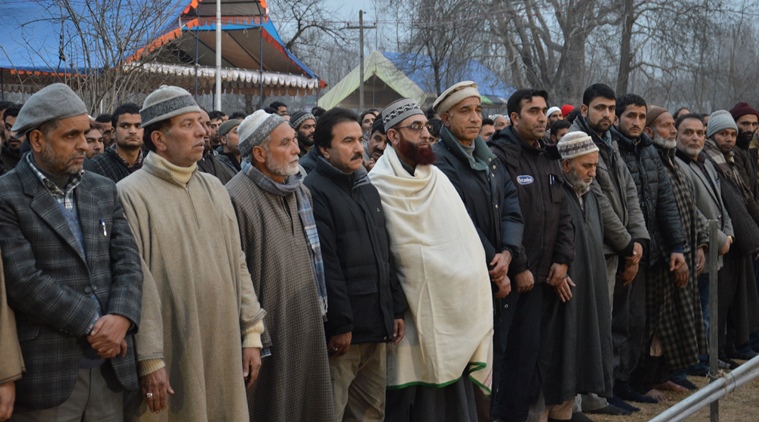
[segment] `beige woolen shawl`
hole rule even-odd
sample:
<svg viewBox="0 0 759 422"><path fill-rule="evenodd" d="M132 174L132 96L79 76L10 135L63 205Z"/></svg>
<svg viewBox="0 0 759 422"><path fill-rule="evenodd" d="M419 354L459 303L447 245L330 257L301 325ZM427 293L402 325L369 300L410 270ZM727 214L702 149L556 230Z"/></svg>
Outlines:
<svg viewBox="0 0 759 422"><path fill-rule="evenodd" d="M417 166L413 177L404 169L394 149L389 146L368 176L379 191L386 217L392 252L400 281L409 305L405 318L406 329L404 338L398 346L388 345L388 388L402 388L414 385L441 387L454 383L466 372L472 381L488 393L491 385L493 320L492 295L484 250L472 222L456 190L444 174L434 166Z"/></svg>
<svg viewBox="0 0 759 422"><path fill-rule="evenodd" d="M19 379L25 369L20 346L18 340L16 323L14 314L7 304L7 296L5 288L3 267L0 259L0 384Z"/></svg>

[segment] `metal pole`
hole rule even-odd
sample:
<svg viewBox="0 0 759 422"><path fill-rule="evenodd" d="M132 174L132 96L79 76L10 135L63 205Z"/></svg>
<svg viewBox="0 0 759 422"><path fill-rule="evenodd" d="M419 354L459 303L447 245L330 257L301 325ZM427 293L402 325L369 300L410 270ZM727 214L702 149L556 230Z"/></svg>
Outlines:
<svg viewBox="0 0 759 422"><path fill-rule="evenodd" d="M734 391L739 387L759 377L759 356L746 362L736 369L718 378L713 382L705 386L690 396L653 418L648 422L675 422L685 420L691 415L699 411L709 403L714 403L720 398Z"/></svg>
<svg viewBox="0 0 759 422"><path fill-rule="evenodd" d="M221 0L216 0L216 87L215 110L221 110L221 96L222 88L221 71L222 51L221 53L222 45L221 11Z"/></svg>
<svg viewBox="0 0 759 422"><path fill-rule="evenodd" d="M363 28L364 30L363 21L363 10L359 10L359 20L360 42L360 76L359 97L359 107L360 111L364 111L364 39Z"/></svg>
<svg viewBox="0 0 759 422"><path fill-rule="evenodd" d="M259 23L261 24L260 28L259 47L259 62L260 66L259 81L259 109L263 109L264 97L264 76L263 53L263 20Z"/></svg>
<svg viewBox="0 0 759 422"><path fill-rule="evenodd" d="M709 312L710 316L709 325L709 375L710 383L716 380L718 372L718 329L719 325L718 320L718 252L720 248L716 241L718 234L718 220L709 220L709 236L710 241L709 250ZM710 418L711 422L719 422L719 401L716 400L710 404Z"/></svg>
<svg viewBox="0 0 759 422"><path fill-rule="evenodd" d="M197 24L195 32L196 34L195 55L194 70L194 98L197 103L198 97L198 79L199 65L198 61L199 55L199 28L200 24L199 15L199 9L200 8L196 7L196 18Z"/></svg>

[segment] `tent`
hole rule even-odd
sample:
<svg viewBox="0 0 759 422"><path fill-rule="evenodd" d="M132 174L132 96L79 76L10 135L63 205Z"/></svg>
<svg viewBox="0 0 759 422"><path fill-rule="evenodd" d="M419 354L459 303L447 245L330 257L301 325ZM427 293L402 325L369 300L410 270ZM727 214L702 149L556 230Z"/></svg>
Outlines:
<svg viewBox="0 0 759 422"><path fill-rule="evenodd" d="M140 0L107 4L111 6L118 4L118 9L106 9L101 1L53 0L3 1L0 13L0 24L6 31L0 51L0 88L5 92L32 92L52 82L62 81L75 87L85 77L118 68L124 72L138 71L144 80L137 89L148 92L165 83L183 86L192 92L197 85L198 93L211 93L214 87L216 45L215 0ZM263 83L264 95L307 95L326 86L312 70L287 49L268 15L265 1L222 0L222 88L227 93L258 94ZM129 32L130 27L148 21L155 25L142 31ZM145 64L143 58L160 51Z"/></svg>
<svg viewBox="0 0 759 422"><path fill-rule="evenodd" d="M464 80L471 80L477 83L485 106L502 106L514 90L480 62L475 60L467 60L460 71L447 73L448 81L444 81L445 86L435 89L430 57L405 53L374 51L365 62L364 77L364 107L381 108L398 98L412 98L423 107L431 106L438 92L455 83ZM333 86L318 102L319 106L329 109L336 106L354 109L359 109L359 90L360 70L357 66L344 78Z"/></svg>

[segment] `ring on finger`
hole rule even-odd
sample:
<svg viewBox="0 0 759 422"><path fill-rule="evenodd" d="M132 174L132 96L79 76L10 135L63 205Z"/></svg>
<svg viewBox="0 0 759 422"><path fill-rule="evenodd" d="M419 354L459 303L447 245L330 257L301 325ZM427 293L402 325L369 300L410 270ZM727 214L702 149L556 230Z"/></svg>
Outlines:
<svg viewBox="0 0 759 422"><path fill-rule="evenodd" d="M153 393L151 392L147 392L146 394L146 398L149 399L153 398Z"/></svg>

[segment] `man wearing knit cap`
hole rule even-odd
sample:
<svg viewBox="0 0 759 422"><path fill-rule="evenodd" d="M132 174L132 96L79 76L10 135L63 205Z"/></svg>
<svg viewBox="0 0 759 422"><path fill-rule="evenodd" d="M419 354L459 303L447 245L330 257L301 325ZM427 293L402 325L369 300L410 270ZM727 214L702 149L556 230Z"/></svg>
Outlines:
<svg viewBox="0 0 759 422"><path fill-rule="evenodd" d="M298 163L299 150L295 132L282 116L259 110L243 120L238 129L243 169L227 185L239 223L243 249L254 287L268 313L265 320L264 346L270 348L271 356L265 358L258 382L249 393L250 421L334 421L334 408L324 327L324 322L328 309L325 267L321 253L321 245L314 216L310 191L301 182Z"/></svg>
<svg viewBox="0 0 759 422"><path fill-rule="evenodd" d="M621 364L615 376L614 393L624 400L656 402L666 397L661 389L683 392L684 388L668 381L668 370L684 369L698 361L699 345L695 337L685 336L684 343L672 332L679 328L675 319L688 312L674 304L665 309L659 299L675 287L682 289L688 282L690 269L686 262L686 253L690 256L690 249L685 250L685 233L669 177L654 146L654 142L645 131L647 116L647 102L637 94L626 94L616 99L616 125L610 129L613 138L617 143L622 158L629 170L636 187L647 229L650 235L649 249L638 264L639 268L633 282L626 285L619 280L614 291L614 306L617 317L614 321L614 331L619 345ZM660 116L663 128L670 130L668 137L675 138L674 120L666 109ZM631 265L633 258L628 258L627 263Z"/></svg>
<svg viewBox="0 0 759 422"><path fill-rule="evenodd" d="M240 233L229 196L217 178L198 171L196 163L202 158L206 132L198 105L186 90L172 86L163 86L147 96L140 111L144 128L144 141L150 152L146 157L142 169L119 182L118 187L128 221L141 252L145 285L142 305L143 324L136 338L141 390L127 405L126 413L130 419L153 420L159 412L161 421L247 420L249 416L245 388L253 385L260 369L264 311L259 305L241 248Z"/></svg>
<svg viewBox="0 0 759 422"><path fill-rule="evenodd" d="M511 266L513 289L507 300L508 308L504 308L501 324L506 326L504 362L494 398L493 417L508 421L524 421L529 407L538 397L537 366L541 337L556 334L551 332L541 333L541 306L545 295L557 295L565 299L571 285L566 273L574 257L573 242L574 234L567 199L562 188L563 177L559 162L548 158L542 141L545 131L547 104L548 99L545 90L521 89L512 94L506 105L513 125L495 134L490 148L500 160L517 189L519 203L524 221L524 236ZM546 396L546 405L561 404L565 398Z"/></svg>
<svg viewBox="0 0 759 422"><path fill-rule="evenodd" d="M757 129L759 129L759 112L758 112L746 102L739 102L729 111L738 126L738 132L737 145L743 149L747 149L748 145Z"/></svg>
<svg viewBox="0 0 759 422"><path fill-rule="evenodd" d="M555 421L568 420L579 421L588 419L572 411L575 394L580 392L591 393L606 397L611 397L613 373L610 305L607 291L605 259L602 251L603 239L602 217L596 197L590 188L598 163L598 149L590 137L581 132L573 132L562 137L557 146L562 162L564 192L575 229L574 238L575 258L568 272L569 282L558 290L558 294L545 295L542 307L541 332L548 334L542 336L538 364L543 382L542 386L544 401L552 404L542 411L541 420ZM542 410L539 401L534 410Z"/></svg>
<svg viewBox="0 0 759 422"><path fill-rule="evenodd" d="M310 151L314 144L314 133L316 125L316 119L312 114L304 111L297 111L291 115L290 123L291 127L295 130L298 141L298 145L300 149L299 157L302 157Z"/></svg>
<svg viewBox="0 0 759 422"><path fill-rule="evenodd" d="M310 112L302 115L298 116L301 123L299 126L300 130L294 126L293 127L297 132L298 142L300 150L299 157L299 163L306 172L311 172L315 168L319 155L317 149L313 148L313 134L315 130L315 125L316 119Z"/></svg>
<svg viewBox="0 0 759 422"><path fill-rule="evenodd" d="M140 304L143 279L137 247L124 216L114 183L106 178L82 170L87 144L84 134L89 128L86 104L65 84L52 84L32 95L19 113L11 131L26 135L31 148L14 169L0 179L0 244L9 306L15 313L18 336L26 369L22 379L16 381L16 409L13 418L19 421L57 420L96 420L121 421L124 390L137 391L134 334L140 326ZM14 360L14 353L0 353L0 360Z"/></svg>
<svg viewBox="0 0 759 422"><path fill-rule="evenodd" d="M507 174L503 171L502 164L490 150L479 134L482 121L481 97L474 82L464 81L450 87L437 98L433 105L435 112L441 116L444 126L441 130L439 142L432 147L437 157L436 165L451 181L461 197L479 234L485 251L496 303L496 321L501 318L502 304L512 289L509 268L512 259L518 252L521 244L523 225L516 190ZM494 355L495 361L496 381L502 364L502 351L496 347ZM496 331L496 346L504 333Z"/></svg>
<svg viewBox="0 0 759 422"><path fill-rule="evenodd" d="M493 310L491 285L485 252L479 235L456 188L434 163L436 158L430 143L428 120L416 102L410 99L401 99L383 108L382 119L391 147L387 148L368 176L379 192L390 241L390 250L409 309L405 314L405 335L398 345L388 345L388 382L386 421L432 420L437 421L478 421L473 388L489 394L492 375ZM446 303L443 308L436 305Z"/></svg>
<svg viewBox="0 0 759 422"><path fill-rule="evenodd" d="M218 131L222 148L222 152L218 155L228 158L221 163L225 164L232 164L231 168L235 174L241 170L240 164L241 160L239 149L239 139L238 128L242 120L238 119L230 119L221 124Z"/></svg>
<svg viewBox="0 0 759 422"><path fill-rule="evenodd" d="M730 283L720 285L719 298L721 307L718 321L720 325L720 359L726 362L728 358L746 360L753 358L756 354L748 343L750 334L754 332L759 323L759 316L757 310L759 306L752 259L759 257L759 209L749 176L740 164L746 164L739 159L743 151L736 147L738 128L730 113L724 110L718 110L711 114L703 152L713 164L718 173L720 186L725 206L731 218L735 232L735 244L730 246L730 250L724 257L724 264L721 272ZM730 312L733 317L731 321L726 321L728 313L723 316L722 311ZM726 328L729 335L725 338L725 321L731 324Z"/></svg>
<svg viewBox="0 0 759 422"><path fill-rule="evenodd" d="M736 164L744 179L748 185L750 191L755 201L759 198L759 150L756 145L751 146L752 140L755 144L759 139L759 114L756 109L744 102L740 102L733 107L730 111L738 127L738 135L736 140L735 157ZM751 346L755 351L759 351L759 333L752 333L751 338ZM753 263L755 270L757 285L759 287L759 260L754 260Z"/></svg>
<svg viewBox="0 0 759 422"><path fill-rule="evenodd" d="M730 113L735 121L738 128L738 133L736 139L736 148L733 149L735 164L748 186L750 192L754 200L759 199L759 185L757 177L759 176L759 149L749 147L752 140L759 131L759 113L748 104L744 102L740 102L731 109ZM759 336L755 336L752 340L759 350ZM759 277L759 261L754 263L757 268L757 277Z"/></svg>

